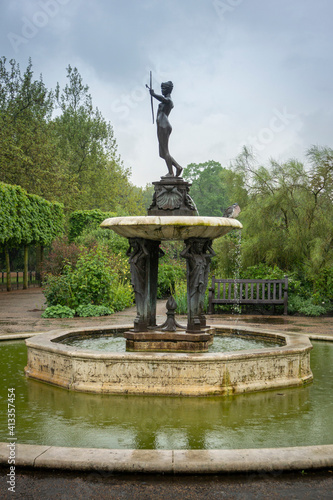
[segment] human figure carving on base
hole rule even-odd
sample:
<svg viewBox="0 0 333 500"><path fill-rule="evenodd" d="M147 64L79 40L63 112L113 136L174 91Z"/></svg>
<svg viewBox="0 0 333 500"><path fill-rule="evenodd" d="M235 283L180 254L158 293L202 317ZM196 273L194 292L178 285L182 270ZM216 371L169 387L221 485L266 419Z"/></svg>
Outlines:
<svg viewBox="0 0 333 500"><path fill-rule="evenodd" d="M138 238L129 238L129 242L130 246L125 254L129 257L129 259L131 274L131 283L134 289L137 312L137 316L136 321L140 323L145 316L145 308L144 308L146 289L147 261L149 253L146 247L144 239Z"/></svg>
<svg viewBox="0 0 333 500"><path fill-rule="evenodd" d="M181 256L187 260L188 300L189 329L193 328L198 329L205 326L205 318L203 313L205 292L207 287L208 281L209 270L211 259L215 254L211 246L212 243L210 239L200 238L190 238L185 241L186 247L181 253ZM197 328L194 327L197 322Z"/></svg>

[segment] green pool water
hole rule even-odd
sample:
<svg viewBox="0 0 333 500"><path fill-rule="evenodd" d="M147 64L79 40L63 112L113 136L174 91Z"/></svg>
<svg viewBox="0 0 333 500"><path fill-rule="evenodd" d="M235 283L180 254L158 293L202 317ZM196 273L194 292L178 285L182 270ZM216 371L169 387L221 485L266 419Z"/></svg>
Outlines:
<svg viewBox="0 0 333 500"><path fill-rule="evenodd" d="M8 388L15 388L16 400L16 441L22 443L83 447L155 449L181 449L252 448L328 444L333 444L333 344L316 341L311 354L311 364L315 382L301 388L280 390L233 396L196 397L95 395L72 392L25 378L26 350L24 342L0 342L0 374L2 382L0 392L0 441L8 441L7 418L7 398Z"/></svg>

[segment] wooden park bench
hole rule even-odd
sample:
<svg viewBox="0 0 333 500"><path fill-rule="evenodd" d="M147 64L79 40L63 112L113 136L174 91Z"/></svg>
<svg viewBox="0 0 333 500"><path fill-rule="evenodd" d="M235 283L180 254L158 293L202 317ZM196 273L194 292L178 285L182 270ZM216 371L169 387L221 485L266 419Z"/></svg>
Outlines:
<svg viewBox="0 0 333 500"><path fill-rule="evenodd" d="M287 315L288 297L288 277L281 279L219 279L212 276L212 284L209 290L209 304L208 313L212 315L215 311L215 305L236 304L240 305L244 304L257 305L284 305L284 314Z"/></svg>

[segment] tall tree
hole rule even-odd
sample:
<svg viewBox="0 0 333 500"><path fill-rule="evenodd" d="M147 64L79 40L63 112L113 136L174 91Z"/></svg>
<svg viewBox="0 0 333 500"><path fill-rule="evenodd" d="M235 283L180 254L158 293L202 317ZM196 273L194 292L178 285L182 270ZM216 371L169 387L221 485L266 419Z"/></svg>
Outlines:
<svg viewBox="0 0 333 500"><path fill-rule="evenodd" d="M192 183L190 194L196 204L199 214L203 216L222 216L225 209L231 204L235 202L242 203L246 191L241 192L241 185L239 176L230 170L223 168L219 162L213 161L206 161L208 162L197 164L189 164L184 170L183 174L184 178ZM237 200L233 197L237 196L243 198Z"/></svg>
<svg viewBox="0 0 333 500"><path fill-rule="evenodd" d="M124 167L117 151L117 146L112 126L103 117L98 108L94 108L88 85L83 84L82 78L77 69L69 65L67 69L68 82L63 90L57 85L55 93L57 105L61 111L61 115L54 119L55 128L59 138L63 158L68 165L70 176L77 184L79 191L76 201L76 209L89 209L98 208L104 210L116 210L120 207L137 210L138 199L128 179L131 170Z"/></svg>
<svg viewBox="0 0 333 500"><path fill-rule="evenodd" d="M53 107L53 93L47 90L41 77L36 81L33 76L31 59L23 75L19 66L14 60L10 60L8 65L6 58L2 57L0 61L0 180L7 183L20 185L30 192L44 197L52 201L65 198L63 194L63 188L64 184L69 184L68 195L70 200L72 187L64 165L59 155L59 150L51 119Z"/></svg>

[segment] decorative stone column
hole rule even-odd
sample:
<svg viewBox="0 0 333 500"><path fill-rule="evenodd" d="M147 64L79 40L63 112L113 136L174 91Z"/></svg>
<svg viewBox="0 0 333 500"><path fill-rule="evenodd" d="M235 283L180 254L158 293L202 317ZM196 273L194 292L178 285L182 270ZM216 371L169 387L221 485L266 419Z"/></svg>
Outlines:
<svg viewBox="0 0 333 500"><path fill-rule="evenodd" d="M127 252L129 259L131 275L131 281L135 294L135 299L137 311L137 315L134 321L134 332L146 332L150 326L156 326L156 311L157 289L158 263L158 258L164 254L159 247L160 241L150 240L142 238L129 238L129 248Z"/></svg>
<svg viewBox="0 0 333 500"><path fill-rule="evenodd" d="M204 306L205 292L207 288L209 271L211 259L215 254L211 246L213 241L208 238L190 238L185 241L185 248L181 254L182 257L186 259L187 265L187 298L188 314L187 333L202 333L202 329L206 327L206 319L203 312Z"/></svg>

